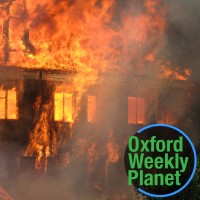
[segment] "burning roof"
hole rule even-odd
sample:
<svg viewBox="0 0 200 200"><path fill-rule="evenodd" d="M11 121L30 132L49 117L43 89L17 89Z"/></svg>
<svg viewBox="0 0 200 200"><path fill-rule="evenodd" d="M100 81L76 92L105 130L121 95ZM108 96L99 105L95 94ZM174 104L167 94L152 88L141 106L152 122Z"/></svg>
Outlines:
<svg viewBox="0 0 200 200"><path fill-rule="evenodd" d="M120 65L124 66L121 70L125 70L133 62L144 66L145 62L156 62L159 50L162 46L162 39L166 26L165 16L166 10L164 3L154 0L146 0L143 5L142 12L138 12L137 8L133 6L126 12L122 10L119 14L117 11L117 4L114 0L90 1L65 1L61 0L57 1L44 1L21 0L11 1L1 1L1 14L0 18L2 35L1 39L2 49L0 53L2 65L11 65L28 68L41 68L56 69L72 71L90 71L96 69L102 71L109 68L118 70ZM119 23L115 19L116 17L120 18Z"/></svg>

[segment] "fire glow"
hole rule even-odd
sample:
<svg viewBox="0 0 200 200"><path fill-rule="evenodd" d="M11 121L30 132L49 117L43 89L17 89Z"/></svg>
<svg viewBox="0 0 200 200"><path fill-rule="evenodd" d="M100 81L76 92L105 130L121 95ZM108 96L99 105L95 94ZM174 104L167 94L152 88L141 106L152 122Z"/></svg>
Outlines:
<svg viewBox="0 0 200 200"><path fill-rule="evenodd" d="M144 65L146 61L151 62L156 61L158 52L162 45L161 43L143 55L140 55L141 50L146 49L149 44L157 41L160 42L166 26L165 18L166 10L165 6L161 1L151 0L146 0L144 4L144 12L140 14L118 13L115 12L116 4L115 0L103 1L78 1L69 2L63 1L39 1L25 0L27 1L18 0L14 1L5 2L1 6L1 14L0 18L3 37L2 43L1 64L29 68L35 68L56 69L83 72L94 70L102 71L110 69L119 70L119 62L128 66L132 60L137 60L138 64ZM113 19L118 14L121 19L121 24L115 23ZM131 9L136 11L133 4ZM156 8L159 7L159 12Z"/></svg>
<svg viewBox="0 0 200 200"><path fill-rule="evenodd" d="M70 84L64 84L57 88L52 95L54 99L53 103L54 107L50 102L43 105L40 95L35 103L35 113L40 116L35 121L35 126L30 132L29 142L24 151L24 156L32 156L36 155L36 169L47 168L47 159L51 156L56 157L59 142L55 133L50 138L49 114L53 106L54 109L54 120L57 122L66 122L71 124L71 128L76 119L80 109L80 103L83 93L92 85L96 83L100 73L111 71L122 73L131 73L137 76L146 74L156 71L155 77L167 78L172 76L174 79L187 80L190 74L186 69L184 76L176 71L171 70L167 67L163 67L163 74L158 70L164 65L158 55L163 45L163 37L167 26L165 18L167 11L165 4L160 0L144 0L143 12L137 12L135 5L131 5L127 12L117 13L116 2L113 0L92 1L82 0L71 1L25 0L8 0L0 4L0 29L1 33L0 42L0 65L9 67L13 66L23 68L50 70L59 70L75 74ZM0 90L0 119L17 119L17 95L15 89L7 90ZM144 98L132 96L128 98L128 124L145 124L145 111L146 103ZM87 118L88 122L93 123L97 121L96 111L97 107L97 100L95 96L89 96ZM117 162L119 158L118 148L114 141L112 134L110 134L109 141L107 148L109 155L107 162ZM95 142L87 154L92 155L95 150ZM170 114L167 114L165 121L172 123L170 119ZM115 18L120 18L120 22L116 22ZM39 115L39 110L43 110ZM160 123L165 120L160 119Z"/></svg>
<svg viewBox="0 0 200 200"><path fill-rule="evenodd" d="M10 90L6 90L0 89L0 119L17 119L17 98L15 88L14 88Z"/></svg>

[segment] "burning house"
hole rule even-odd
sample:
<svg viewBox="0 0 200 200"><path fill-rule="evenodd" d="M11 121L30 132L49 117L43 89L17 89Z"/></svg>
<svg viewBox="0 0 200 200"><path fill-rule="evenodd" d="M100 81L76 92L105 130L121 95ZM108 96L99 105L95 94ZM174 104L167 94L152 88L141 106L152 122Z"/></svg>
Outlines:
<svg viewBox="0 0 200 200"><path fill-rule="evenodd" d="M128 137L144 125L154 123L165 123L184 127L182 118L191 105L189 103L197 86L189 80L190 73L188 69L180 70L176 68L169 67L170 63L162 61L157 54L162 47L162 41L166 23L165 19L166 11L165 4L159 1L145 1L136 14L127 13L117 14L112 10L117 9L114 0L104 1L54 1L8 0L1 0L0 5L0 28L1 32L0 41L0 141L0 157L5 164L7 173L2 178L2 182L6 187L9 182L24 174L33 173L37 176L65 173L70 181L81 180L83 185L87 185L87 193L94 193L93 197L89 196L88 199L100 199L101 194L108 190L113 199L127 199L127 188L120 185L126 178L123 166L123 156ZM121 15L121 22L116 22ZM44 196L37 199L46 199ZM137 27L134 31L131 27ZM117 183L115 188L113 182Z"/></svg>
<svg viewBox="0 0 200 200"><path fill-rule="evenodd" d="M81 107L78 116L75 115L78 109L76 99L77 91L68 86L72 84L73 73L67 73L58 71L40 70L26 70L19 68L12 68L2 67L1 86L1 142L2 140L1 152L5 155L9 155L8 170L10 175L15 177L21 174L33 172L47 175L57 171L63 168L67 170L75 164L83 168L82 173L86 174L84 180L94 187L100 184L100 188L104 185L111 184L113 180L122 182L125 177L123 166L123 154L129 136L146 124L157 123L165 123L175 125L180 125L181 121L181 117L187 108L191 96L189 94L194 88L190 82L182 80L162 79L149 82L148 87L143 82L142 77L134 77L130 76L123 77L119 73L102 74L97 81L95 85L88 87L87 91L83 94L80 103ZM186 100L181 104L180 103L182 99ZM151 96L149 96L149 90L151 90ZM14 170L12 165L16 165ZM158 81L160 86L157 85Z"/></svg>

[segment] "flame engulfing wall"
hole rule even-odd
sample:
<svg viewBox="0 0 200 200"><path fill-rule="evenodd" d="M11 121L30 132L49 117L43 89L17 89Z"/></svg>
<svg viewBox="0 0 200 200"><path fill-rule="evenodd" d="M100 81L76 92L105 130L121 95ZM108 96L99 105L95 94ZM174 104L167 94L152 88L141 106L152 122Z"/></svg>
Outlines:
<svg viewBox="0 0 200 200"><path fill-rule="evenodd" d="M159 0L145 0L143 5L138 6L133 3L128 10L122 10L119 12L117 1L112 0L74 1L52 1L42 0L44 1L20 0L14 1L10 0L1 2L1 28L4 39L1 44L4 52L1 52L1 63L23 67L32 68L38 68L61 69L72 71L90 71L96 69L101 71L108 69L127 70L131 63L137 64L138 71L144 67L145 62L154 62L158 59L157 55L163 43L163 36L166 26L165 16L166 12L165 4ZM142 9L142 13L137 11Z"/></svg>
<svg viewBox="0 0 200 200"><path fill-rule="evenodd" d="M136 2L133 3L127 2L127 8L119 9L119 2L112 0L77 1L45 1L20 0L14 1L11 0L7 1L2 1L0 5L1 13L0 17L1 39L1 44L0 61L2 65L10 65L29 68L62 69L61 70L84 72L111 70L117 70L125 72L130 71L137 74L146 73L153 71L159 73L155 68L163 62L160 58L159 53L165 41L165 30L167 26L165 18L167 12L167 8L164 2L159 0L147 0L143 1L143 5Z"/></svg>
<svg viewBox="0 0 200 200"><path fill-rule="evenodd" d="M121 73L132 74L132 76L149 76L154 79L159 77L164 78L172 78L184 80L189 79L190 71L186 70L180 75L178 66L172 70L172 64L168 61L164 60L161 54L161 51L165 43L165 31L167 27L166 17L167 13L167 3L160 0L145 0L141 2L126 2L128 6L122 6L118 0L104 0L82 1L78 0L68 1L61 0L55 1L10 0L0 2L0 38L2 42L0 44L0 65L5 66L12 66L36 69L49 69L64 70L70 72L77 72L73 79L71 87L77 92L76 101L80 102L81 97L88 87L96 82L98 77L98 73L108 71L117 71ZM58 112L55 117L59 120L62 116L57 116ZM62 100L67 100L65 93ZM77 116L78 109L74 115ZM57 92L57 101L59 96ZM68 118L64 113L64 117ZM65 119L69 121L73 119Z"/></svg>

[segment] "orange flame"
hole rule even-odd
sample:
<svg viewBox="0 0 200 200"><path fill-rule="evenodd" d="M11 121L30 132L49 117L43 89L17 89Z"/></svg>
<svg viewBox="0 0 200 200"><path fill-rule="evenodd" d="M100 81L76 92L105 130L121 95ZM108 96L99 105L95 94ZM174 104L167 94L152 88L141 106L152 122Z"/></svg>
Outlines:
<svg viewBox="0 0 200 200"><path fill-rule="evenodd" d="M184 70L181 74L181 71L179 67L174 67L173 69L168 66L164 65L163 64L162 69L161 78L168 78L180 80L188 80L191 74L191 72L189 68L184 69Z"/></svg>
<svg viewBox="0 0 200 200"><path fill-rule="evenodd" d="M88 147L87 152L87 167L89 177L90 175L93 171L94 170L94 166L95 162L99 159L99 156L97 150L97 146L95 142L91 142L93 143Z"/></svg>
<svg viewBox="0 0 200 200"><path fill-rule="evenodd" d="M157 59L157 54L162 45L162 38L166 25L165 19L166 9L164 3L159 0L145 0L144 5L144 12L137 12L137 8L134 4L130 4L129 9L118 12L117 4L115 0L104 0L100 1L96 0L89 1L85 0L67 1L60 0L56 1L50 1L44 0L40 1L26 0L16 0L9 6L2 4L2 13L0 17L0 22L4 40L1 42L3 51L0 54L0 63L3 65L9 65L28 68L35 68L56 69L81 72L104 71L109 69L122 71L128 68L133 62L140 67L145 64L146 60L151 62ZM127 67L122 69L122 64ZM114 20L119 17L118 21ZM9 30L7 35L6 30ZM153 45L154 47L148 48Z"/></svg>
<svg viewBox="0 0 200 200"><path fill-rule="evenodd" d="M49 121L49 114L48 112L50 104L44 104L42 108L42 112L36 122L36 124L33 130L30 134L29 143L24 153L25 156L36 156L36 169L39 170L43 167L46 171L47 166L47 162L48 156L49 158L51 154L50 149L51 142L50 137L50 129L48 121ZM41 104L41 99L39 96L35 104L35 110L37 114Z"/></svg>
<svg viewBox="0 0 200 200"><path fill-rule="evenodd" d="M109 70L124 72L144 73L144 67L147 73L153 71L146 66L152 63L158 63L158 54L163 45L163 37L166 26L165 16L167 11L163 0L145 0L141 13L133 3L125 10L118 12L117 4L117 0L82 0L70 1L59 0L55 1L41 0L14 0L10 4L6 1L0 4L0 45L0 65L5 66L13 66L27 68L64 70L70 72L78 72L73 78L69 86L64 85L57 89L54 96L55 110L54 120L58 121L63 120L72 123L76 120L80 106L79 106L82 95L88 87L96 82L99 73ZM50 142L50 130L48 118L48 110L52 108L50 104L44 104L42 113L37 121L31 134L29 144L25 151L25 155L30 156L37 155L36 168L40 168L42 164L42 159L47 160L48 157L56 154L56 137L53 133L53 140ZM109 153L108 162L116 162L119 158L119 154L117 146L111 137L107 145L108 155ZM88 153L89 156L97 150L94 143ZM35 108L36 112L41 103L39 97ZM139 116L139 123L144 122L144 116ZM91 113L95 113L95 108L91 108ZM75 106L71 100L75 98ZM70 110L65 109L65 103ZM176 73L175 77L181 78ZM9 109L13 111L14 107Z"/></svg>
<svg viewBox="0 0 200 200"><path fill-rule="evenodd" d="M119 148L115 141L115 139L113 135L113 132L111 131L107 134L109 134L109 140L106 145L107 148L108 156L107 162L109 163L118 162L119 160Z"/></svg>

